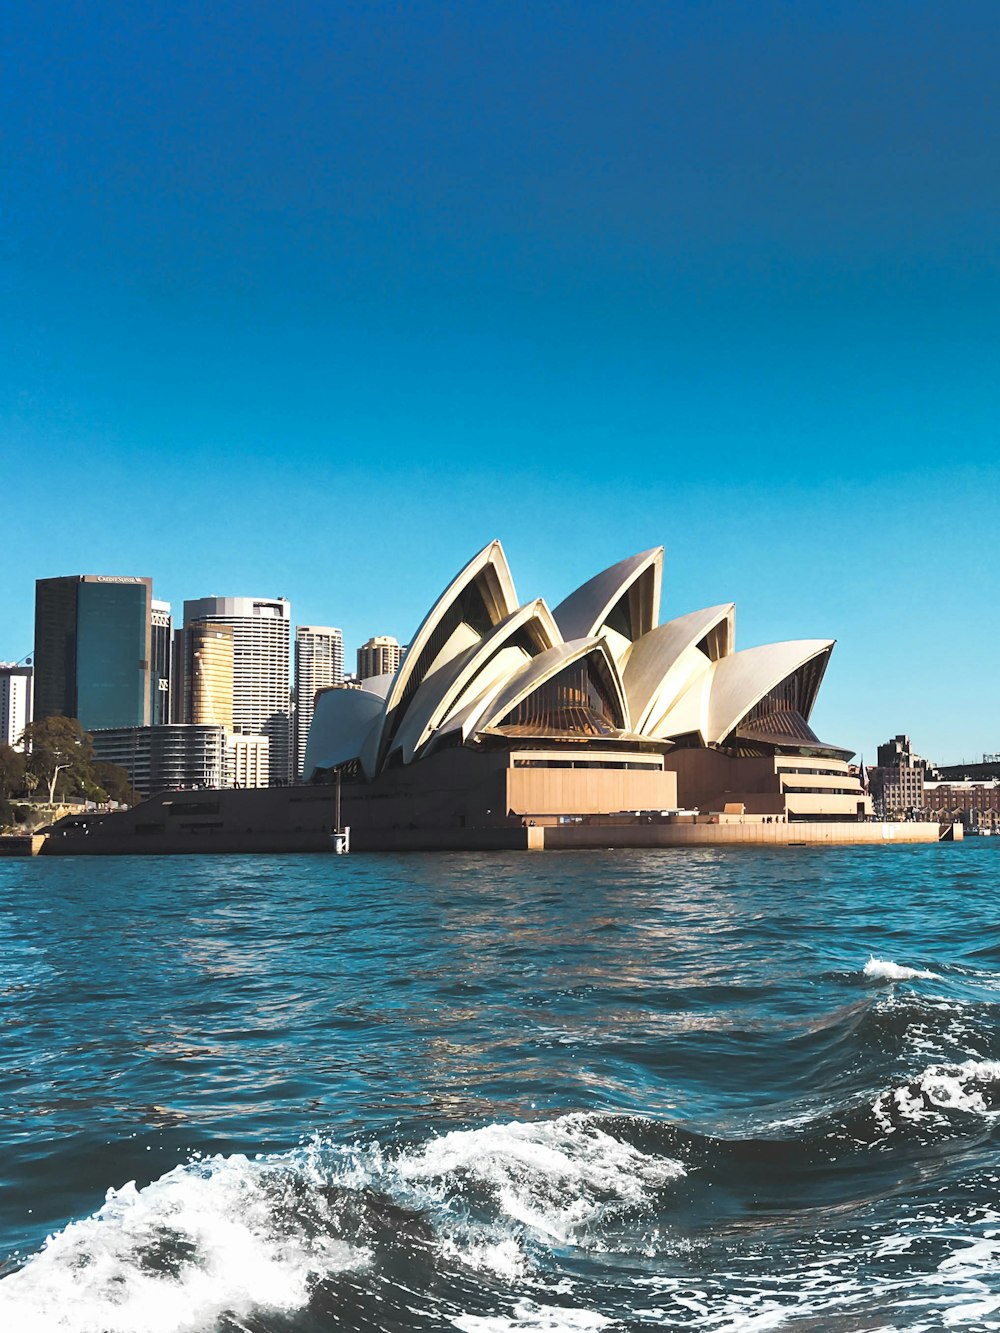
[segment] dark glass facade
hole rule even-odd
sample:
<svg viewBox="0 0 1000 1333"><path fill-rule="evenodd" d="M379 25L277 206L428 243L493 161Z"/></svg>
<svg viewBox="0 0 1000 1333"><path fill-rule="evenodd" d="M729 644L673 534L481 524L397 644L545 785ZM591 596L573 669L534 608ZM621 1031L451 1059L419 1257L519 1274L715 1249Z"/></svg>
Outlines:
<svg viewBox="0 0 1000 1333"><path fill-rule="evenodd" d="M79 576L36 580L34 664L35 680L34 717L40 719L55 715L75 717L77 708L77 634L76 630Z"/></svg>
<svg viewBox="0 0 1000 1333"><path fill-rule="evenodd" d="M76 576L38 581L36 585L36 719L58 714L77 718L85 729L146 725L150 723L151 580L97 576Z"/></svg>
<svg viewBox="0 0 1000 1333"><path fill-rule="evenodd" d="M159 608L167 604L159 604L152 611L150 673L151 723L155 726L167 724L171 719L172 621L168 610Z"/></svg>

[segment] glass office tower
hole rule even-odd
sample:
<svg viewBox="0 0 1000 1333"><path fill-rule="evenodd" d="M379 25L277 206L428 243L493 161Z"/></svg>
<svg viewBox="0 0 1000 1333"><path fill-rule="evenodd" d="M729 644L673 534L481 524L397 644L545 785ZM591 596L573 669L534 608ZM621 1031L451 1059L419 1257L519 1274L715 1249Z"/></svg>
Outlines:
<svg viewBox="0 0 1000 1333"><path fill-rule="evenodd" d="M154 726L167 724L171 719L171 678L173 641L171 607L169 602L153 600L151 604L151 673L150 678L151 700L151 722Z"/></svg>
<svg viewBox="0 0 1000 1333"><path fill-rule="evenodd" d="M36 587L35 650L35 719L58 715L77 718L85 729L151 725L150 673L152 580L148 578L87 575L37 580Z"/></svg>

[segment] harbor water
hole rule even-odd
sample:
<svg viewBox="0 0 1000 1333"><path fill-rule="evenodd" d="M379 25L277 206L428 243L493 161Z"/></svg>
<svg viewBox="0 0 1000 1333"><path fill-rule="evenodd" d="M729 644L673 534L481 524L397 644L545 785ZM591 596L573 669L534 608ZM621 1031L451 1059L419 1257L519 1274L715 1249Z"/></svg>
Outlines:
<svg viewBox="0 0 1000 1333"><path fill-rule="evenodd" d="M547 1333L664 1329L868 1331L1000 1329L1000 838L937 846L679 850L487 855L79 858L0 861L0 1329L26 1333L321 1333L331 1330Z"/></svg>

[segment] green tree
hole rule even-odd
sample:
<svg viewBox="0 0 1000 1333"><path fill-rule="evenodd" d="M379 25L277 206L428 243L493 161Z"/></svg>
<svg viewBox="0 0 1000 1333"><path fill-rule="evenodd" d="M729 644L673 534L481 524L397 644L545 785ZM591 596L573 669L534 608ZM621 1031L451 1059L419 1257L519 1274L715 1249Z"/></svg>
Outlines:
<svg viewBox="0 0 1000 1333"><path fill-rule="evenodd" d="M25 741L29 747L28 769L40 781L48 784L50 803L54 802L57 785L61 786L64 792L76 792L84 788L91 782L94 753L90 736L76 719L59 716L51 716L28 724L23 733Z"/></svg>
<svg viewBox="0 0 1000 1333"><path fill-rule="evenodd" d="M93 780L103 789L108 799L122 804L131 805L138 801L138 795L132 787L127 769L114 763L98 761L92 765Z"/></svg>
<svg viewBox="0 0 1000 1333"><path fill-rule="evenodd" d="M13 796L21 792L24 788L25 756L8 744L0 744L0 798Z"/></svg>

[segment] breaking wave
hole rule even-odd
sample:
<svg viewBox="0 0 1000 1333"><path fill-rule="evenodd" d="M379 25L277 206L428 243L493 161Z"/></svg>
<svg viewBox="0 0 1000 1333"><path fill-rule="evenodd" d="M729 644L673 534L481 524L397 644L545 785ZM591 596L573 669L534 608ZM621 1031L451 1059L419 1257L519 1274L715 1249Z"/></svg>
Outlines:
<svg viewBox="0 0 1000 1333"><path fill-rule="evenodd" d="M804 1290L776 1272L765 1300L747 1310L723 1270L702 1272L703 1298L666 1275L642 1276L644 1261L705 1264L705 1223L720 1236L757 1234L759 1244L794 1211L834 1219L842 1205L891 1195L884 1146L891 1136L910 1136L912 1147L976 1134L1000 1112L1000 1064L969 1061L954 1067L934 1066L869 1100L742 1138L702 1134L679 1123L632 1116L569 1114L548 1121L500 1123L435 1135L416 1145L311 1142L292 1152L253 1159L241 1155L195 1159L140 1189L133 1183L112 1191L94 1216L69 1224L0 1284L0 1322L23 1333L258 1333L333 1328L396 1330L451 1326L465 1333L589 1333L610 1326L621 1313L621 1293L595 1308L571 1277L579 1261L627 1263L632 1308L639 1290L652 1286L670 1306L650 1305L675 1327L736 1330L774 1327L803 1306ZM999 1246L989 1229L962 1239L939 1224L942 1254L934 1280L965 1308ZM826 1243L866 1269L917 1242L895 1218L870 1221L865 1244L832 1234ZM814 1274L810 1310L846 1296L844 1260L827 1257ZM873 1290L871 1273L851 1279ZM922 1218L923 1243L936 1228Z"/></svg>
<svg viewBox="0 0 1000 1333"><path fill-rule="evenodd" d="M909 967L900 965L888 960L877 959L873 955L864 966L863 973L867 978L878 980L898 981L918 979L939 980L939 975L929 970Z"/></svg>
<svg viewBox="0 0 1000 1333"><path fill-rule="evenodd" d="M225 1312L237 1317L262 1306L278 1312L302 1309L316 1280L367 1262L364 1242L339 1240L331 1200L322 1189L306 1189L306 1178L287 1161L259 1162L236 1156L207 1159L176 1168L141 1190L132 1182L110 1192L98 1212L49 1237L41 1251L0 1285L0 1311L6 1327L30 1333L72 1330L77 1333L166 1333L205 1326Z"/></svg>
<svg viewBox="0 0 1000 1333"><path fill-rule="evenodd" d="M258 1160L240 1156L206 1158L180 1166L140 1190L133 1183L112 1191L96 1214L50 1236L42 1250L0 1284L0 1317L23 1333L170 1333L213 1326L221 1317L243 1329L262 1311L286 1315L331 1303L357 1306L357 1290L369 1277L377 1287L404 1255L411 1275L425 1269L439 1289L450 1269L458 1270L442 1303L464 1317L458 1295L484 1274L507 1281L531 1274L541 1247L602 1247L601 1233L618 1217L650 1211L657 1193L685 1175L681 1163L642 1152L584 1115L571 1114L552 1121L501 1124L443 1134L414 1149L391 1151L375 1143L347 1148L315 1142L296 1152ZM543 1328L548 1315L524 1304L522 1327ZM593 1321L558 1327L597 1328Z"/></svg>

